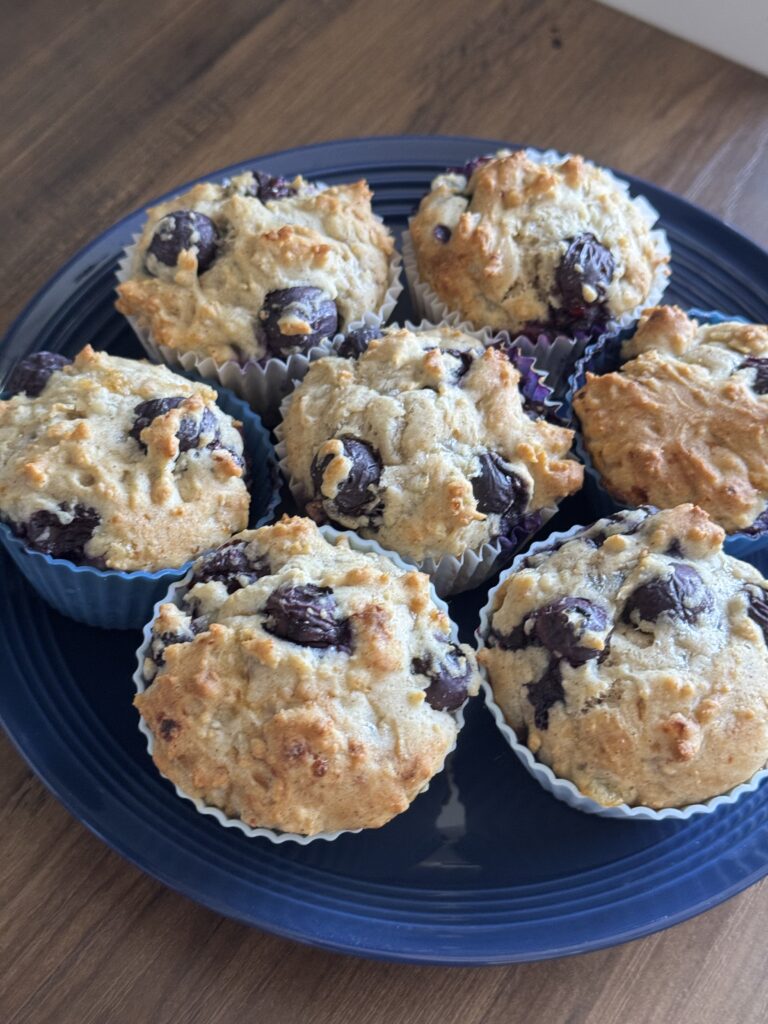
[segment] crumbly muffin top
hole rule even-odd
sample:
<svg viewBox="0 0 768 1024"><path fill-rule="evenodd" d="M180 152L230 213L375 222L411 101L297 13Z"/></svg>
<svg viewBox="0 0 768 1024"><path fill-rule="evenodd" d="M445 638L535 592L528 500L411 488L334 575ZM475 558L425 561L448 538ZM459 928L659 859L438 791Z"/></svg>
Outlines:
<svg viewBox="0 0 768 1024"><path fill-rule="evenodd" d="M676 307L664 306L646 310L635 335L621 349L627 360L618 371L598 376L588 373L586 385L577 393L574 403L589 454L607 489L621 502L632 505L648 502L664 508L688 501L697 503L729 533L763 525L768 497L768 326L742 323L700 324Z"/></svg>
<svg viewBox="0 0 768 1024"><path fill-rule="evenodd" d="M299 176L291 182L250 171L221 184L204 183L151 209L134 250L130 276L118 286L117 309L131 317L160 344L181 352L191 351L219 362L235 359L241 362L307 351L367 312L377 312L387 291L389 263L393 250L393 238L371 208L371 192L365 181L327 188L310 185Z"/></svg>
<svg viewBox="0 0 768 1024"><path fill-rule="evenodd" d="M327 541L309 519L285 517L276 525L242 533L226 546L200 559L180 606L166 604L160 607L144 672L151 686L134 701L154 736L153 757L160 771L188 794L252 826L311 835L322 831L379 827L405 809L440 769L459 731L454 712L480 684L472 649L451 643L449 619L431 600L428 578L419 572L401 570L384 556L352 550L345 538Z"/></svg>
<svg viewBox="0 0 768 1024"><path fill-rule="evenodd" d="M114 357L87 346L71 361L52 353L37 353L21 363L8 383L14 396L0 403L0 516L32 549L99 568L152 571L178 566L247 526L250 498L243 477L245 466L239 423L216 407L216 391L146 362Z"/></svg>
<svg viewBox="0 0 768 1024"><path fill-rule="evenodd" d="M716 796L751 778L768 761L768 584L753 567L722 553L723 531L695 506L683 505L651 515L646 508L620 513L528 559L502 583L494 598L490 633L478 658L486 666L495 699L506 719L538 759L599 803L678 808Z"/></svg>
<svg viewBox="0 0 768 1024"><path fill-rule="evenodd" d="M475 338L452 328L439 327L426 330L388 329L381 338L372 340L359 359L325 358L314 363L290 399L282 426L288 472L301 485L311 516L333 520L417 561L449 555L457 556L511 530L524 517L550 506L582 485L583 468L567 457L573 432L526 415L518 388L520 374L505 355L495 349L482 350Z"/></svg>
<svg viewBox="0 0 768 1024"><path fill-rule="evenodd" d="M449 172L438 176L409 224L420 276L450 308L477 327L487 326L517 332L533 327L599 332L610 322L647 301L659 266L668 262L651 233L652 223L647 209L636 204L610 174L576 155L555 164L538 162L523 152L501 152L497 157L474 160L464 168L465 173Z"/></svg>

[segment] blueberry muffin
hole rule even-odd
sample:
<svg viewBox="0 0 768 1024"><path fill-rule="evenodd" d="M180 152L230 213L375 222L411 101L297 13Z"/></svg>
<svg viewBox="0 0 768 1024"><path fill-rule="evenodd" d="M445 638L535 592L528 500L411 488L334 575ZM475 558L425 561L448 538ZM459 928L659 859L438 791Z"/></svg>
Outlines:
<svg viewBox="0 0 768 1024"><path fill-rule="evenodd" d="M390 329L380 338L371 340L357 360L329 357L315 362L286 405L280 433L286 450L283 464L310 514L354 530L417 562L449 555L457 557L509 532L528 516L533 531L537 514L582 486L583 468L567 457L573 432L527 416L518 386L521 375L500 350L479 348L477 339L453 328L438 327L426 330Z"/></svg>
<svg viewBox="0 0 768 1024"><path fill-rule="evenodd" d="M149 687L134 700L153 736L153 757L159 770L187 794L252 826L302 834L379 827L406 809L441 768L458 735L456 711L479 684L473 651L451 641L449 619L432 602L427 576L402 569L382 555L354 550L344 538L327 541L310 519L286 518L272 526L241 533L222 548L199 559L181 604L163 604L154 623L143 674Z"/></svg>
<svg viewBox="0 0 768 1024"><path fill-rule="evenodd" d="M292 182L249 171L221 184L204 183L149 210L145 226L132 252L128 278L119 284L117 309L135 320L140 331L180 354L189 352L221 362L233 359L242 362L306 352L366 313L378 311L389 287L389 266L394 247L392 237L371 208L371 192L365 181L328 188L311 185L298 176Z"/></svg>
<svg viewBox="0 0 768 1024"><path fill-rule="evenodd" d="M588 453L607 490L619 502L630 505L647 503L666 508L690 500L706 510L728 532L759 530L768 524L768 326L739 323L701 324L677 307L665 306L646 310L634 336L622 345L621 356L626 360L618 371L598 376L588 373L585 386L575 395L574 404Z"/></svg>
<svg viewBox="0 0 768 1024"><path fill-rule="evenodd" d="M180 565L247 526L250 497L244 480L245 462L239 423L217 408L215 391L149 363L110 356L86 346L73 361L54 353L38 352L21 362L7 383L12 397L0 402L0 516L32 550L104 569L152 571Z"/></svg>
<svg viewBox="0 0 768 1024"><path fill-rule="evenodd" d="M648 205L635 202L611 174L575 155L556 163L542 162L523 151L501 151L495 158L480 158L463 167L437 176L409 226L420 279L432 288L441 302L476 327L536 334L541 331L598 334L638 307L660 297L654 294L665 274L668 258L666 244L651 230L655 214Z"/></svg>
<svg viewBox="0 0 768 1024"><path fill-rule="evenodd" d="M493 599L489 634L479 658L487 670L494 697L509 724L539 760L600 804L678 808L719 795L748 780L768 761L768 584L753 567L722 553L724 533L702 510L688 504L656 513L645 509L623 512L531 556L501 584Z"/></svg>

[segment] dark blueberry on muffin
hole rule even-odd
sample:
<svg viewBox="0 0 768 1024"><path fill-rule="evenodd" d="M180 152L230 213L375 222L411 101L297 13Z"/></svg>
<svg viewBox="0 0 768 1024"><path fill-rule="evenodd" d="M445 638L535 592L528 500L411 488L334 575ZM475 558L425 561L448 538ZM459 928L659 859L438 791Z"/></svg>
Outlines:
<svg viewBox="0 0 768 1024"><path fill-rule="evenodd" d="M273 176L263 171L253 170L254 184L253 188L248 190L248 194L252 195L265 203L270 200L285 198L297 194L295 190L287 179L279 176Z"/></svg>
<svg viewBox="0 0 768 1024"><path fill-rule="evenodd" d="M366 351L370 342L382 336L380 328L368 325L346 332L344 339L338 347L337 353L340 357L356 359Z"/></svg>
<svg viewBox="0 0 768 1024"><path fill-rule="evenodd" d="M199 447L201 439L209 438L208 447L218 447L218 427L215 415L206 407L202 412L199 420L189 417L182 418L177 435L180 453ZM148 400L137 405L134 409L136 418L129 434L146 451L146 447L141 440L141 433L155 419L182 404L185 400L185 396L172 396Z"/></svg>
<svg viewBox="0 0 768 1024"><path fill-rule="evenodd" d="M247 586L269 573L269 566L263 558L252 559L248 556L246 544L242 542L236 542L224 546L204 556L196 563L194 575L190 586L215 581L224 583L229 594Z"/></svg>
<svg viewBox="0 0 768 1024"><path fill-rule="evenodd" d="M265 626L267 631L283 639L308 647L350 649L350 634L349 619L337 619L338 608L331 588L307 584L292 586L281 586L270 595L265 604L267 619Z"/></svg>
<svg viewBox="0 0 768 1024"><path fill-rule="evenodd" d="M472 677L472 667L466 656L458 646L446 641L446 651L440 660L436 661L433 655L423 658L414 658L412 664L412 672L428 677L430 683L425 692L425 699L435 710L448 711L456 710L464 703L468 694L468 686Z"/></svg>
<svg viewBox="0 0 768 1024"><path fill-rule="evenodd" d="M481 513L498 513L504 515L521 515L527 507L530 497L530 490L526 481L511 469L497 452L487 451L479 455L480 471L471 481L478 508Z"/></svg>
<svg viewBox="0 0 768 1024"><path fill-rule="evenodd" d="M336 510L346 516L359 516L371 510L377 499L377 489L380 481L382 466L379 454L370 443L351 437L340 438L344 456L351 462L351 467L345 479L340 483L333 499L325 499L326 506L332 511ZM312 477L317 494L322 498L322 488L323 476L329 464L336 456L330 453L320 458L316 455L312 465Z"/></svg>
<svg viewBox="0 0 768 1024"><path fill-rule="evenodd" d="M544 673L536 682L526 685L526 696L534 711L534 722L537 728L545 730L549 727L549 710L557 703L565 700L560 663L557 659L551 659Z"/></svg>
<svg viewBox="0 0 768 1024"><path fill-rule="evenodd" d="M44 351L34 353L17 363L8 380L6 390L9 395L23 393L30 397L39 397L50 377L54 372L71 363L71 359L59 353Z"/></svg>
<svg viewBox="0 0 768 1024"><path fill-rule="evenodd" d="M78 503L71 508L64 505L59 505L61 516L55 512L44 510L35 511L26 524L20 524L16 531L24 536L28 547L53 557L67 559L74 562L81 562L87 560L84 549L101 520L98 512L94 509Z"/></svg>
<svg viewBox="0 0 768 1024"><path fill-rule="evenodd" d="M761 395L768 394L768 358L748 357L740 364L739 369L755 369L755 375L753 380L752 387L755 393Z"/></svg>
<svg viewBox="0 0 768 1024"><path fill-rule="evenodd" d="M196 211L178 210L163 217L156 227L147 251L147 269L152 272L151 257L169 267L175 267L182 251L194 251L197 257L198 273L202 274L211 266L216 256L219 239L219 234L215 224L209 217Z"/></svg>
<svg viewBox="0 0 768 1024"><path fill-rule="evenodd" d="M306 351L335 334L338 326L338 312L335 302L321 289L307 285L268 292L260 316L262 326L270 351L279 356L284 356L293 350Z"/></svg>
<svg viewBox="0 0 768 1024"><path fill-rule="evenodd" d="M668 616L693 624L705 613L712 609L714 601L712 593L706 586L695 568L684 563L675 564L669 576L652 579L641 585L628 597L622 616L625 622L637 626L642 622L654 623L662 616Z"/></svg>
<svg viewBox="0 0 768 1024"><path fill-rule="evenodd" d="M602 649L586 645L582 642L586 633L603 633L608 626L608 615L604 609L585 598L571 597L561 597L537 610L533 615L533 632L537 640L543 644L550 652L560 658L565 658L572 666L580 665L600 655Z"/></svg>

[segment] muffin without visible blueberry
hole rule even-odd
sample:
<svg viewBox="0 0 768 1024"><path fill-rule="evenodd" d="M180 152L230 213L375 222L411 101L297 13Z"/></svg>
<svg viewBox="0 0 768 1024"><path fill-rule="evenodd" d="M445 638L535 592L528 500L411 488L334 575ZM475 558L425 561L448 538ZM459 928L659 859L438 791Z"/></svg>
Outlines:
<svg viewBox="0 0 768 1024"><path fill-rule="evenodd" d="M245 460L239 424L216 406L216 391L148 363L110 356L86 346L72 361L55 353L36 353L20 363L7 383L11 398L0 402L0 516L31 549L75 562L105 569L152 571L178 566L247 526L250 497L244 480Z"/></svg>
<svg viewBox="0 0 768 1024"><path fill-rule="evenodd" d="M487 670L495 701L522 742L560 778L569 779L586 795L606 806L624 803L655 808L681 807L719 795L750 779L768 761L768 584L752 566L722 554L723 531L695 506L684 505L654 514L645 509L620 513L527 558L494 594L489 634L478 657Z"/></svg>
<svg viewBox="0 0 768 1024"><path fill-rule="evenodd" d="M346 325L379 308L388 289L389 264L394 248L391 235L371 209L371 193L365 181L328 188L311 185L299 177L290 182L258 172L241 174L222 184L204 183L149 210L146 224L135 248L129 278L118 285L117 309L129 316L160 345L214 359L246 361L304 353L344 329Z"/></svg>
<svg viewBox="0 0 768 1024"><path fill-rule="evenodd" d="M650 214L636 204L609 173L575 155L557 164L540 162L523 152L502 151L497 157L480 158L437 177L409 225L420 277L451 310L476 327L536 334L541 331L599 334L624 315L647 302L669 257L651 232Z"/></svg>
<svg viewBox="0 0 768 1024"><path fill-rule="evenodd" d="M676 307L664 306L646 310L634 336L622 345L622 357L628 360L615 372L598 376L588 372L586 385L575 395L574 404L588 452L607 490L621 503L632 505L648 503L667 508L690 500L706 510L729 533L768 526L768 326L739 323L700 324Z"/></svg>
<svg viewBox="0 0 768 1024"><path fill-rule="evenodd" d="M479 687L473 651L450 641L450 622L431 600L427 576L415 571L406 572L381 555L356 551L342 538L330 544L309 519L286 518L273 526L242 533L225 546L199 560L180 605L166 604L160 607L144 669L149 688L134 699L154 738L153 758L161 772L188 794L251 826L304 834L380 826L403 811L441 768L459 729L453 712Z"/></svg>
<svg viewBox="0 0 768 1024"><path fill-rule="evenodd" d="M355 530L416 561L450 555L457 557L511 531L528 516L534 532L536 514L582 486L583 468L567 457L573 432L547 422L528 418L518 386L520 374L505 355L494 349L481 350L476 339L454 328L439 327L426 330L388 329L381 338L371 340L357 360L327 357L314 363L288 402L281 430L289 475L300 486L310 514Z"/></svg>

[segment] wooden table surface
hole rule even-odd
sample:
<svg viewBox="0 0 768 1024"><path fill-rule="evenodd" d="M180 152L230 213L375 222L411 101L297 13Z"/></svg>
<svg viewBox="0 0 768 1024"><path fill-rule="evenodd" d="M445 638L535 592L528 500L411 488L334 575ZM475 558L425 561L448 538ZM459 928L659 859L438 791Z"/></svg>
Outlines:
<svg viewBox="0 0 768 1024"><path fill-rule="evenodd" d="M58 3L48 0L4 4L0 43L0 162L7 182L0 205L0 257L3 267L2 329L60 263L121 215L178 182L266 151L337 137L394 133L467 133L577 151L672 189L768 244L768 82L763 78L589 1L449 0L206 2L199 0ZM136 1024L312 1021L339 1024L402 1021L473 1024L515 1021L584 1024L680 1022L762 1024L768 1019L768 973L765 969L768 883L764 882L699 918L626 946L559 961L485 969L448 969L371 963L301 947L221 918L152 882L97 840L56 804L3 737L0 741L0 1023L5 1024Z"/></svg>

